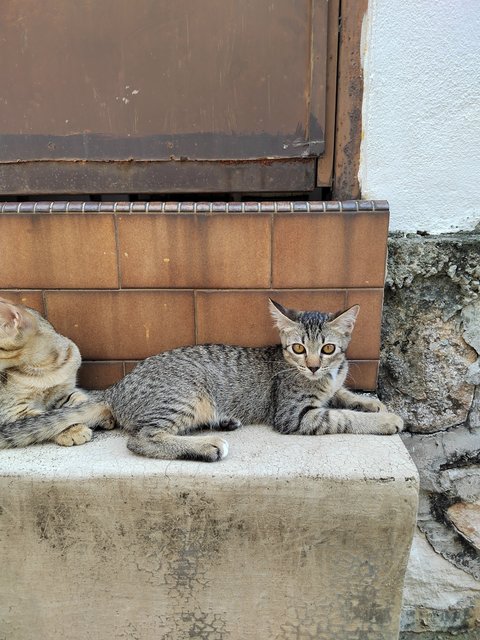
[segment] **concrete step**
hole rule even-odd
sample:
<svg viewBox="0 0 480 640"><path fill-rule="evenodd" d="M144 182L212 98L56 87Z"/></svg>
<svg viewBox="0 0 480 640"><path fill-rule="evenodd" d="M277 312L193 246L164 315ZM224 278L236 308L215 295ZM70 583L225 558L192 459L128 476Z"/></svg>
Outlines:
<svg viewBox="0 0 480 640"><path fill-rule="evenodd" d="M0 579L0 638L11 640L109 640L113 639L170 640L267 640L272 639L369 640L397 638L405 569L415 524L418 487L417 471L399 437L337 435L317 437L283 436L266 427L248 427L226 434L231 450L227 459L212 464L184 461L158 461L135 456L126 449L124 436L118 433L98 434L92 443L71 449L50 444L0 452L0 529L2 552Z"/></svg>

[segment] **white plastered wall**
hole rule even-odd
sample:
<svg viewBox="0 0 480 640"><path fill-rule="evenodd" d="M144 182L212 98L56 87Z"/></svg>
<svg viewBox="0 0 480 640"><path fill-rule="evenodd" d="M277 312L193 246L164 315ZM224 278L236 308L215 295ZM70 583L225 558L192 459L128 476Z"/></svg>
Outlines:
<svg viewBox="0 0 480 640"><path fill-rule="evenodd" d="M363 133L359 177L363 198L389 199L391 211L390 230L414 232L418 230L439 233L473 229L480 221L480 44L480 0L370 0L368 12L364 20L362 36L362 47L364 74Z"/></svg>

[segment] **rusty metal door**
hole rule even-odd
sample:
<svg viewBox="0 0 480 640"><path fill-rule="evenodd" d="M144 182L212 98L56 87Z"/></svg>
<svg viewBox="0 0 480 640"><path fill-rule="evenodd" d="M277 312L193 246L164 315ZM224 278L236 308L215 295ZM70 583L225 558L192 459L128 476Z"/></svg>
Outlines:
<svg viewBox="0 0 480 640"><path fill-rule="evenodd" d="M0 6L0 194L61 193L309 190L315 187L315 159L324 151L325 135L328 0L41 0L3 0Z"/></svg>

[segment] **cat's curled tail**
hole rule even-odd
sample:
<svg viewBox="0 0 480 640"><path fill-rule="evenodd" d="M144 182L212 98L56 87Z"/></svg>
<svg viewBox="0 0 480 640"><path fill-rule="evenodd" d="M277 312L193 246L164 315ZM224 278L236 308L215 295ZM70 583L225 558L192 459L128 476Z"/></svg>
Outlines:
<svg viewBox="0 0 480 640"><path fill-rule="evenodd" d="M75 429L78 436L82 437L84 441L89 440L91 436L90 427L98 426L109 429L113 427L112 417L107 405L99 402L87 401L81 404L73 406L65 406L35 415L30 415L11 422L0 423L0 449L4 449L25 446L32 444L49 441L58 437L64 432L69 432L64 439L73 438L72 442L58 442L65 445L81 443L75 441Z"/></svg>

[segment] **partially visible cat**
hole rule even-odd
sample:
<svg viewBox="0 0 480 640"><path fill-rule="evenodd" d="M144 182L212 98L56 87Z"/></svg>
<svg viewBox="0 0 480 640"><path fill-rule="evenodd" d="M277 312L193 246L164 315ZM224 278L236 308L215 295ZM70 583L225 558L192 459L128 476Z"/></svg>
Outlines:
<svg viewBox="0 0 480 640"><path fill-rule="evenodd" d="M92 434L91 427L113 428L114 424L109 410L105 404L89 398L87 394L76 387L76 376L81 360L78 348L72 341L56 332L50 323L34 310L0 298L0 448L17 447L50 440L66 447L90 441Z"/></svg>
<svg viewBox="0 0 480 640"><path fill-rule="evenodd" d="M130 434L127 446L133 452L150 457L172 459L187 458L205 461L216 461L226 456L229 447L225 439L212 435L186 437L202 429L237 429L241 424L268 423L281 433L314 435L332 433L393 434L403 430L402 418L388 412L379 400L357 395L344 388L348 367L345 354L359 309L357 305L333 315L314 311L295 311L270 300L270 310L280 334L281 345L253 348L219 345L202 345L180 348L147 358L123 379L103 392L96 392L110 407L117 423Z"/></svg>

